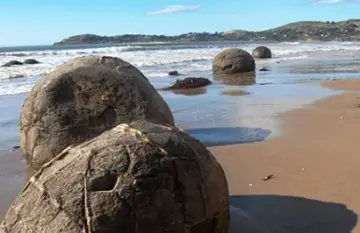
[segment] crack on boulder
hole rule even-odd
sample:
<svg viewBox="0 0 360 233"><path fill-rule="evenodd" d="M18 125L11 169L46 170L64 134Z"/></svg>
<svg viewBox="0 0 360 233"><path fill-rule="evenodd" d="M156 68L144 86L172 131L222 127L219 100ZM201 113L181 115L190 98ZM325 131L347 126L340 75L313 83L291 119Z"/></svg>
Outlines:
<svg viewBox="0 0 360 233"><path fill-rule="evenodd" d="M83 226L85 226L85 225L81 218L80 218L76 215L62 206L62 204L58 202L58 200L50 194L46 187L43 183L39 183L36 177L34 176L29 180L29 184L31 184L40 192L41 196L48 199L51 204L59 211L63 211L67 217L73 221Z"/></svg>
<svg viewBox="0 0 360 233"><path fill-rule="evenodd" d="M177 165L176 164L176 160L173 160L173 166L175 171L174 174L175 188L174 193L175 197L181 205L180 211L182 214L182 215L184 222L185 228L186 230L186 224L185 226L186 218L186 207L185 202L186 204L186 198L184 194L184 191L185 189L181 182L180 182L177 169L176 170Z"/></svg>
<svg viewBox="0 0 360 233"><path fill-rule="evenodd" d="M224 71L228 69L232 69L233 68L233 64L229 64L227 65L226 65L222 67L222 71Z"/></svg>
<svg viewBox="0 0 360 233"><path fill-rule="evenodd" d="M3 222L0 226L0 230L3 230L4 232L5 233L10 233L7 228L5 224Z"/></svg>
<svg viewBox="0 0 360 233"><path fill-rule="evenodd" d="M199 183L200 189L202 196L204 207L205 214L206 220L208 219L209 215L207 207L207 203L206 190L204 183L205 185L205 180L201 171L201 167L197 160L194 161L195 166L197 169L198 170L201 182Z"/></svg>

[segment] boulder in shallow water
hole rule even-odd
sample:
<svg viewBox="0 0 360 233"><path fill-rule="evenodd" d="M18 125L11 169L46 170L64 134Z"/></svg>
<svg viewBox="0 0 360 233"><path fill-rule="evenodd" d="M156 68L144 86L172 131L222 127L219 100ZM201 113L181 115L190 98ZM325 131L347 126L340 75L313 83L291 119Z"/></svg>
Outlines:
<svg viewBox="0 0 360 233"><path fill-rule="evenodd" d="M249 53L244 50L237 48L229 48L231 49L226 49L224 50L216 56L213 60L213 73L216 74L234 74L250 72L254 72L255 70L255 63L254 59Z"/></svg>
<svg viewBox="0 0 360 233"><path fill-rule="evenodd" d="M40 62L34 59L27 59L22 63L27 64L39 64Z"/></svg>
<svg viewBox="0 0 360 233"><path fill-rule="evenodd" d="M185 89L196 88L206 86L211 84L212 83L209 79L201 77L190 77L180 80L179 79L171 86L163 89L166 90L174 90Z"/></svg>
<svg viewBox="0 0 360 233"><path fill-rule="evenodd" d="M229 215L228 186L223 169L210 152L199 142L187 134L174 127L161 125L143 121L137 121L132 123L120 125L91 140L66 149L52 160L43 166L30 180L7 212L0 228L1 233L29 232L48 233L61 233L97 232L116 233L120 232L133 233L186 233L190 232L207 233L227 233L229 225Z"/></svg>
<svg viewBox="0 0 360 233"><path fill-rule="evenodd" d="M259 71L264 71L262 72L269 71L271 70L265 67L261 67L263 68L259 69Z"/></svg>
<svg viewBox="0 0 360 233"><path fill-rule="evenodd" d="M101 56L86 56L73 59L59 66L53 71L49 73L39 82L33 88L24 102L20 116L20 140L23 153L29 166L35 171L67 147L88 140L121 123L126 123L136 120L146 120L163 124L174 125L174 119L169 107L143 74L132 65L118 58Z"/></svg>
<svg viewBox="0 0 360 233"><path fill-rule="evenodd" d="M170 76L178 76L181 74L179 72L175 70L176 71L171 71L167 74Z"/></svg>
<svg viewBox="0 0 360 233"><path fill-rule="evenodd" d="M263 59L270 58L272 57L272 53L270 49L268 47L262 46L258 46L260 47L255 48L252 53L252 55L254 58L258 58Z"/></svg>
<svg viewBox="0 0 360 233"><path fill-rule="evenodd" d="M8 67L18 65L23 65L23 63L19 61L15 60L11 60L13 61L10 61L4 64L3 67Z"/></svg>

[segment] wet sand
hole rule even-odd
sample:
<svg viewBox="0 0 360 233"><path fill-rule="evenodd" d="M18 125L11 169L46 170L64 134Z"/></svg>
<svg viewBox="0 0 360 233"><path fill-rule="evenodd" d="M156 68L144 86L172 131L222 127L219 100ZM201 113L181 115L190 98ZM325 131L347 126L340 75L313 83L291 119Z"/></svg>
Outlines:
<svg viewBox="0 0 360 233"><path fill-rule="evenodd" d="M308 107L294 110L279 115L284 129L283 135L266 141L248 144L220 146L210 148L225 170L229 184L231 204L236 208L241 208L253 221L258 223L268 232L325 233L359 233L360 229L357 219L360 212L360 156L359 152L360 144L360 80L323 82L327 88L352 90L352 92L330 97L319 101ZM275 176L266 182L261 179L271 174Z"/></svg>
<svg viewBox="0 0 360 233"><path fill-rule="evenodd" d="M231 233L240 232L248 232L329 233L360 233L360 229L357 225L357 216L360 211L360 187L358 179L360 178L360 157L358 152L360 133L360 80L351 80L347 81L334 81L323 84L330 88L341 88L359 92L343 94L327 98L307 107L279 114L284 131L281 136L261 142L222 146L209 147L223 167L227 176L231 195L230 199L233 218L231 229ZM0 154L0 218L22 187L24 169L18 152L8 155ZM264 182L262 178L271 174L275 175L273 179Z"/></svg>
<svg viewBox="0 0 360 233"><path fill-rule="evenodd" d="M19 150L15 152L4 152L0 153L0 220L2 219L4 214L5 214L6 210L10 205L16 196L21 190L24 185L24 164Z"/></svg>

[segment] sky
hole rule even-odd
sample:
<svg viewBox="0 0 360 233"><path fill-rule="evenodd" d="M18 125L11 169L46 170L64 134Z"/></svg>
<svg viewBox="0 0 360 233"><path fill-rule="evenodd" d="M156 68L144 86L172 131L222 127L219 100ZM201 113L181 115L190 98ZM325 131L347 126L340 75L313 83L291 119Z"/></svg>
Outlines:
<svg viewBox="0 0 360 233"><path fill-rule="evenodd" d="M316 21L337 21L360 18L360 0L217 0L0 0L0 46L41 45L48 45L74 35L89 33L108 36L134 33L175 35L190 32L218 32L237 29L252 30L260 30L267 29L292 22L307 20Z"/></svg>

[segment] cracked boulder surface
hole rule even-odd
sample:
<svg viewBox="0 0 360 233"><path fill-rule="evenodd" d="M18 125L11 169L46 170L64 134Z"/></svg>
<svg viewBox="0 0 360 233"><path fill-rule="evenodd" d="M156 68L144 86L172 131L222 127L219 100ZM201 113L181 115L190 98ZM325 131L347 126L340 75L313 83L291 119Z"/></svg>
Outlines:
<svg viewBox="0 0 360 233"><path fill-rule="evenodd" d="M228 186L223 169L213 156L200 142L174 127L161 125L144 121L136 121L129 124L121 124L97 137L73 147L68 147L52 160L44 165L29 181L23 190L11 205L0 227L0 233L56 233L60 232L71 233L166 233L228 233L229 217Z"/></svg>
<svg viewBox="0 0 360 233"><path fill-rule="evenodd" d="M75 58L57 67L36 84L26 98L20 114L20 141L23 154L30 168L35 171L58 154L67 147L88 140L121 123L126 123L136 120L145 120L163 124L174 125L174 118L167 104L148 80L137 68L127 62L115 57L97 56L84 56Z"/></svg>
<svg viewBox="0 0 360 233"><path fill-rule="evenodd" d="M250 72L254 72L255 70L255 61L253 57L249 53L244 50L237 48L230 48L224 50L217 55L213 60L213 73L216 74L234 74Z"/></svg>

